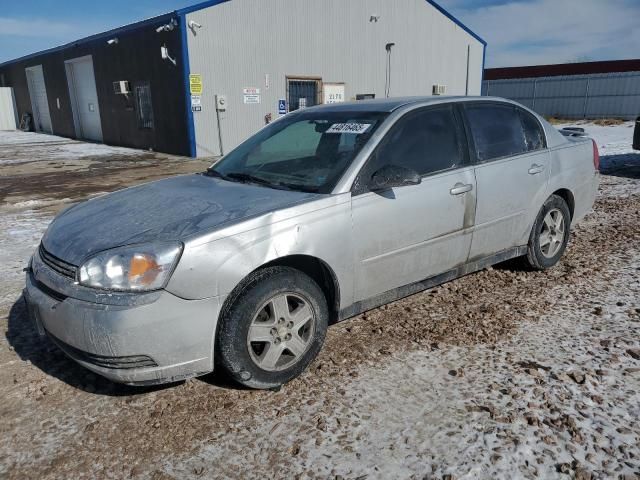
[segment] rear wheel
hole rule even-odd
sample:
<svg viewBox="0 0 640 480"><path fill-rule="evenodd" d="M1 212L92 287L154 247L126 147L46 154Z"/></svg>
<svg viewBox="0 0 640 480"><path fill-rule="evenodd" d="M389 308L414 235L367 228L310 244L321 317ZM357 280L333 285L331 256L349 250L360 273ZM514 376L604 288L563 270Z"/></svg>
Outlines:
<svg viewBox="0 0 640 480"><path fill-rule="evenodd" d="M223 315L216 340L216 350L217 362L231 378L243 385L253 388L272 388L280 386L301 374L318 354L324 341L328 323L328 308L322 291L313 280L298 270L286 267L269 267L252 274L233 300L231 305Z"/></svg>
<svg viewBox="0 0 640 480"><path fill-rule="evenodd" d="M527 260L531 267L540 270L548 269L555 265L562 256L566 248L569 238L571 219L570 211L564 199L556 195L552 195L546 200L537 217L532 229L528 245Z"/></svg>

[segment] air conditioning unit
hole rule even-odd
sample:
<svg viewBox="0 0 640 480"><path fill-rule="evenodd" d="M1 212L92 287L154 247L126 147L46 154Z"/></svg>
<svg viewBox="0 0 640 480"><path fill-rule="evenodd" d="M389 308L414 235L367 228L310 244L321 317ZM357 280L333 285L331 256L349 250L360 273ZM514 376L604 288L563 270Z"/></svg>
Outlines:
<svg viewBox="0 0 640 480"><path fill-rule="evenodd" d="M433 84L432 94L435 95L442 95L446 94L446 85Z"/></svg>
<svg viewBox="0 0 640 480"><path fill-rule="evenodd" d="M114 93L117 94L129 94L131 90L130 89L130 85L129 81L116 81L114 82L113 83Z"/></svg>

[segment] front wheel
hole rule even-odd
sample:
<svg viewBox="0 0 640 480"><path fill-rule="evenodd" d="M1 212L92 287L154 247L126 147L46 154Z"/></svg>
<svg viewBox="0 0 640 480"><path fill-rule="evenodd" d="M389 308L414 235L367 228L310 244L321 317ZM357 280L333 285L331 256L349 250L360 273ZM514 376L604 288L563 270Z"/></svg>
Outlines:
<svg viewBox="0 0 640 480"><path fill-rule="evenodd" d="M556 195L551 195L545 202L540 211L533 226L528 244L527 261L533 269L542 270L553 267L561 258L566 248L570 233L571 217L569 209L564 199Z"/></svg>
<svg viewBox="0 0 640 480"><path fill-rule="evenodd" d="M325 338L328 322L328 308L322 291L312 279L298 270L286 267L269 267L253 273L245 282L242 288L231 301L231 306L222 315L216 341L216 361L232 379L245 386L262 389L279 387L301 374L319 353Z"/></svg>

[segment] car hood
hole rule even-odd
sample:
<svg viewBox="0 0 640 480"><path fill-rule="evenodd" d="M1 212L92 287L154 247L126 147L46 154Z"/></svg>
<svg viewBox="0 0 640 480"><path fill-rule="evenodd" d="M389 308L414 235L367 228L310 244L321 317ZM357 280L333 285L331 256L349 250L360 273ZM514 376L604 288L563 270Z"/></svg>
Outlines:
<svg viewBox="0 0 640 480"><path fill-rule="evenodd" d="M200 174L174 177L130 188L92 199L69 208L56 217L50 225L42 241L44 248L56 257L75 265L80 265L87 257L100 251L124 245L158 241L177 241L201 232L211 232L217 228L317 198L318 194L273 189L254 185L230 182Z"/></svg>

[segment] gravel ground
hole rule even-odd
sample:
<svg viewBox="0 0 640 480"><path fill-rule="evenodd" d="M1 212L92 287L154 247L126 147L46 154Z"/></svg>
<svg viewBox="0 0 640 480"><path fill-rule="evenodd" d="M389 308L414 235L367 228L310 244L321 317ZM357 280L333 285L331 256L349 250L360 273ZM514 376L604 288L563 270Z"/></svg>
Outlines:
<svg viewBox="0 0 640 480"><path fill-rule="evenodd" d="M0 435L0 478L369 478L459 479L464 478L640 478L640 154L630 151L631 128L624 126L592 128L603 153L602 184L594 212L575 228L566 257L556 268L544 273L525 271L513 262L491 268L372 311L331 328L322 354L308 372L276 393L241 390L213 375L162 388L132 388L113 384L75 365L29 325L20 295L23 279L21 270L53 214L67 202L170 173L202 170L203 163L146 153L52 160L43 172L55 172L55 186L45 190L38 182L41 164L1 161L15 159L15 149L0 147L0 193L5 203L0 208L0 321L6 334L0 341ZM22 156L28 147L46 153L41 144L32 147L16 140Z"/></svg>

